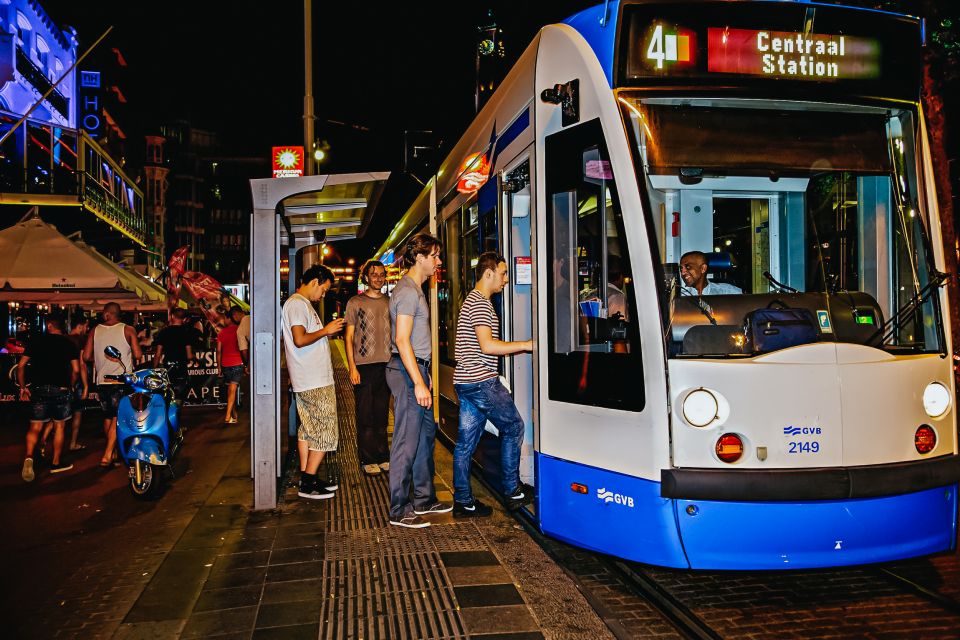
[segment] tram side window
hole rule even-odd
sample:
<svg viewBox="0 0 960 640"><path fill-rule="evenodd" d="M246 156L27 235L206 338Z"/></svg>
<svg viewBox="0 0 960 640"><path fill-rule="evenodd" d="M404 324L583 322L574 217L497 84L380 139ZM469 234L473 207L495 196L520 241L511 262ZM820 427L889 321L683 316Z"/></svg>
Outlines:
<svg viewBox="0 0 960 640"><path fill-rule="evenodd" d="M645 405L638 329L634 320L637 316L628 249L611 163L605 147L599 122L592 121L547 137L546 145L546 174L548 194L548 257L552 266L547 275L551 299L548 304L549 350L548 389L551 400L638 411Z"/></svg>
<svg viewBox="0 0 960 640"><path fill-rule="evenodd" d="M465 296L462 257L462 240L459 211L446 220L443 225L443 261L438 279L438 308L439 314L438 339L441 362L455 367L455 340L458 312Z"/></svg>

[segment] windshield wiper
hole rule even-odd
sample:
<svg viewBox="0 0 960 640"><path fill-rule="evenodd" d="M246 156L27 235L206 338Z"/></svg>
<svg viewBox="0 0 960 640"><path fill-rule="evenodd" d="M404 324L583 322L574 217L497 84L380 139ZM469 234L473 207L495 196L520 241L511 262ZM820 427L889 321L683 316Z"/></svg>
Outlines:
<svg viewBox="0 0 960 640"><path fill-rule="evenodd" d="M761 275L782 292L785 291L793 293L798 293L798 290L794 288L784 284L778 281L771 275L769 271L764 271Z"/></svg>
<svg viewBox="0 0 960 640"><path fill-rule="evenodd" d="M918 307L926 302L934 291L945 285L950 275L932 269L930 282L909 299L895 314L886 320L866 342L867 347L873 345L879 336L881 338L879 344L883 344L892 337L897 329Z"/></svg>

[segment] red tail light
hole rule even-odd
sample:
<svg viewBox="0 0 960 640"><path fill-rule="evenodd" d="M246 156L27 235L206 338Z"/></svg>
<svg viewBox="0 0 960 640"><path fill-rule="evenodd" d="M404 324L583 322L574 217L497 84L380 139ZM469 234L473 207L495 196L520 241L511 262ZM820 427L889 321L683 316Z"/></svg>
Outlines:
<svg viewBox="0 0 960 640"><path fill-rule="evenodd" d="M735 434L724 434L717 440L716 447L716 454L721 461L728 463L733 463L740 459L743 453L744 448L741 438Z"/></svg>
<svg viewBox="0 0 960 640"><path fill-rule="evenodd" d="M916 430L915 437L915 447L920 454L926 454L930 452L935 448L937 440L936 433L929 425L922 425Z"/></svg>
<svg viewBox="0 0 960 640"><path fill-rule="evenodd" d="M577 493L584 494L588 494L588 489L585 485L578 483L571 483L570 487L572 491Z"/></svg>

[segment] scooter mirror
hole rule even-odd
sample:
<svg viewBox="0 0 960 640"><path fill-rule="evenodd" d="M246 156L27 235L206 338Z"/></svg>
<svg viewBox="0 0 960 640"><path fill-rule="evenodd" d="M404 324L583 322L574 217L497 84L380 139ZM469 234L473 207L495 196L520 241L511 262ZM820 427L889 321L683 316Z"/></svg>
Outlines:
<svg viewBox="0 0 960 640"><path fill-rule="evenodd" d="M121 361L121 353L116 347L112 346L108 346L104 348L104 353L106 357L112 360L117 361Z"/></svg>

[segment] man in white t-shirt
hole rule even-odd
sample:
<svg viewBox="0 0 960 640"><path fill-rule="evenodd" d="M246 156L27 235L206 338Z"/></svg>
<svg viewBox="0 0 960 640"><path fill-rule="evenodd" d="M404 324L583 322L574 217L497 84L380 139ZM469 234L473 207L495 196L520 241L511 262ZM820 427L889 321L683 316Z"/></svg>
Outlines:
<svg viewBox="0 0 960 640"><path fill-rule="evenodd" d="M326 453L338 449L338 431L335 388L328 341L328 337L341 331L344 321L338 318L324 326L311 303L322 299L334 281L333 272L321 265L313 265L301 275L297 291L284 303L282 311L282 329L287 367L301 424L298 430L298 449L300 457L301 476L298 496L310 499L330 499L338 487L335 483L317 481L317 471Z"/></svg>

